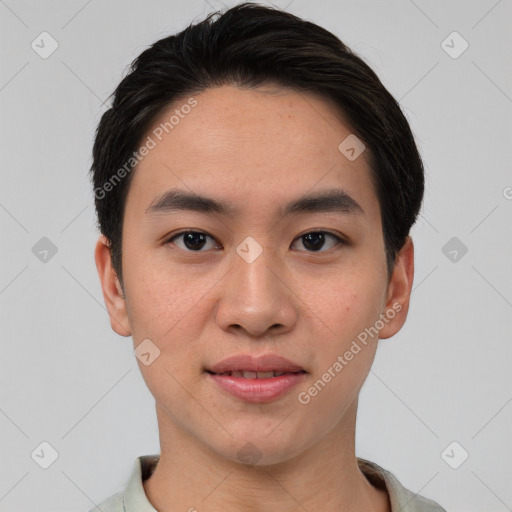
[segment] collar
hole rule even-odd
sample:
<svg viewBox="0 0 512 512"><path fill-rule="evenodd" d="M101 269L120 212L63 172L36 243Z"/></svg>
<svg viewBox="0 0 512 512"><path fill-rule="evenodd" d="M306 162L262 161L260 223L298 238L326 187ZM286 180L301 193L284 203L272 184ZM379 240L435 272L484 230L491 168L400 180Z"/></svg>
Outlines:
<svg viewBox="0 0 512 512"><path fill-rule="evenodd" d="M387 491L390 499L392 512L413 512L419 510L420 503L425 506L420 510L444 511L437 504L404 488L395 476L375 463L365 459L356 458L361 471L370 483L376 487ZM132 472L123 494L123 502L124 512L157 512L148 499L144 491L143 482L152 474L159 460L159 455L145 455L137 458L133 465Z"/></svg>

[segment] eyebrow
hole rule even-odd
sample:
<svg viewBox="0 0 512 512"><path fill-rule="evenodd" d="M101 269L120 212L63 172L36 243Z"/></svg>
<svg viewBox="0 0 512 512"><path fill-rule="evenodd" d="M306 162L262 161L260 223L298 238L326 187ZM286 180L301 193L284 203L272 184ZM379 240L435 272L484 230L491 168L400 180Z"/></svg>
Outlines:
<svg viewBox="0 0 512 512"><path fill-rule="evenodd" d="M228 202L177 189L171 189L154 199L145 211L151 214L169 213L179 211L191 211L208 214L214 213L230 217L234 217L240 214L240 210ZM364 214L364 210L356 200L346 192L340 189L330 189L300 197L291 201L279 209L278 215L282 217L310 212L334 212L346 214Z"/></svg>

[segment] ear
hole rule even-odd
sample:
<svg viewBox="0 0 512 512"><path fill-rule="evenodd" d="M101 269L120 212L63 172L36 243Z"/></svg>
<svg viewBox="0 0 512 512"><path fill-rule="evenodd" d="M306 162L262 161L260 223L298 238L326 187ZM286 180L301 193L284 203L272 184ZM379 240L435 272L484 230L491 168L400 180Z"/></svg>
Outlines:
<svg viewBox="0 0 512 512"><path fill-rule="evenodd" d="M393 271L389 282L385 310L382 312L385 316L385 325L380 331L379 338L384 339L389 338L396 334L403 326L407 317L414 274L414 248L412 240L408 235L403 246L396 257Z"/></svg>
<svg viewBox="0 0 512 512"><path fill-rule="evenodd" d="M95 249L95 260L100 280L105 303L110 317L111 328L118 334L122 336L129 336L132 334L126 310L126 304L123 292L116 273L112 265L110 245L108 239L102 234L98 240Z"/></svg>

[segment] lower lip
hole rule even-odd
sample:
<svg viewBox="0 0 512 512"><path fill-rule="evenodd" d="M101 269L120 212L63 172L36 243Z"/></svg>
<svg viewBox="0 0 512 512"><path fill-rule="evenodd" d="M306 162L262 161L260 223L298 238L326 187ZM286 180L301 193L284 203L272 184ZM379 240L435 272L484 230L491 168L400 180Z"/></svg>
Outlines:
<svg viewBox="0 0 512 512"><path fill-rule="evenodd" d="M237 398L250 402L257 403L263 403L272 401L283 395L292 388L304 380L306 373L297 373L285 374L276 377L261 379L252 379L240 377L236 377L207 373L208 376L221 388Z"/></svg>

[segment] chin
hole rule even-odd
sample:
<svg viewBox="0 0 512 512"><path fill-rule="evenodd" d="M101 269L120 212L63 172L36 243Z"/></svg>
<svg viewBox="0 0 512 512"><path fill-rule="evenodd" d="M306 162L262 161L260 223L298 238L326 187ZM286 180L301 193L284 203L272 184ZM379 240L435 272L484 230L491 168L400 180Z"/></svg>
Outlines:
<svg viewBox="0 0 512 512"><path fill-rule="evenodd" d="M280 434L275 431L269 435L264 429L259 429L252 423L245 433L231 437L225 437L222 446L212 447L220 456L230 461L248 466L269 466L284 463L292 459L298 455L304 450L304 446L298 443L297 437L290 435L290 432Z"/></svg>

